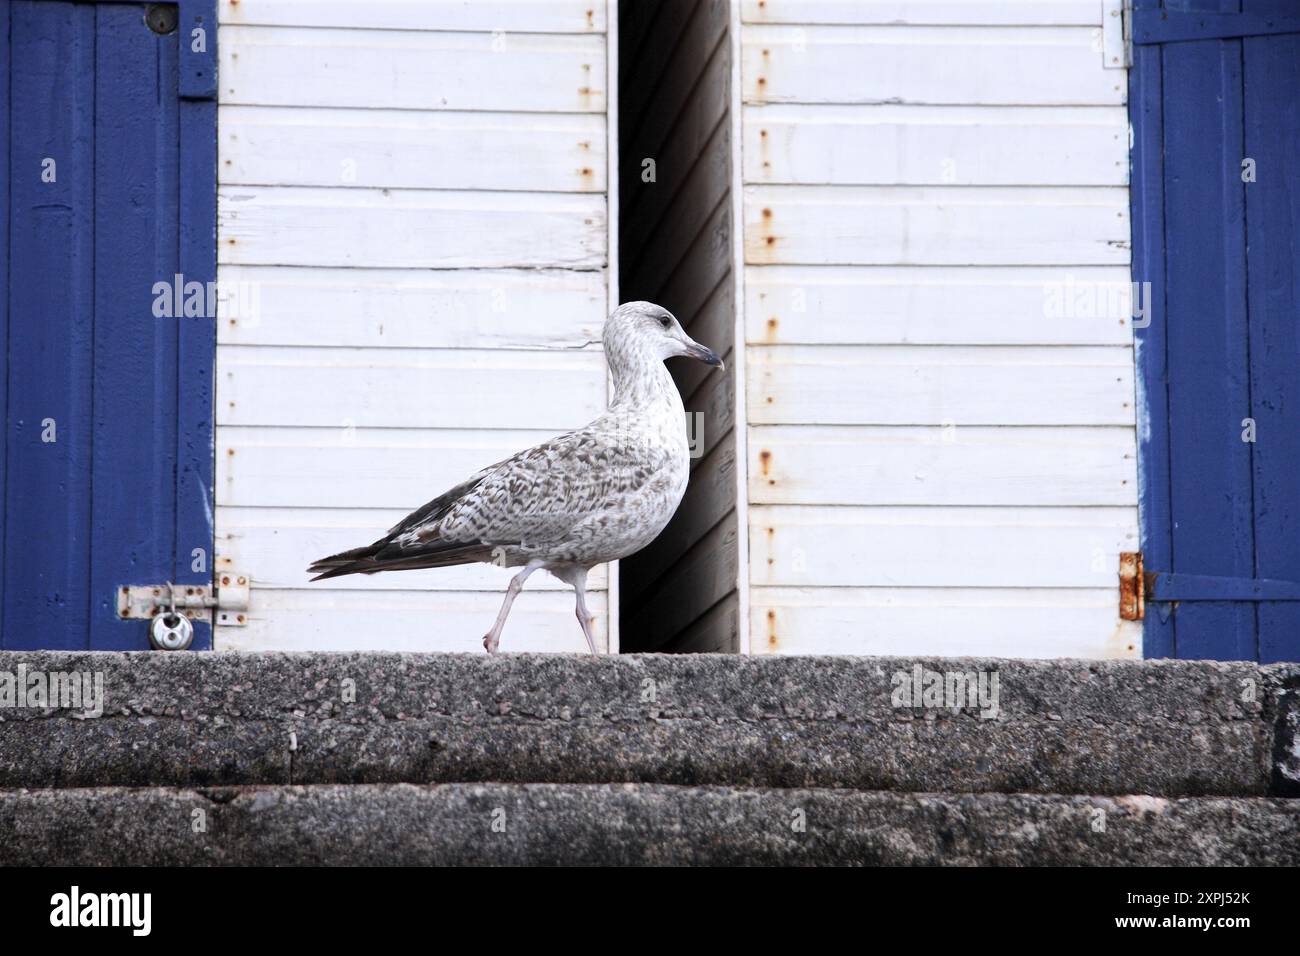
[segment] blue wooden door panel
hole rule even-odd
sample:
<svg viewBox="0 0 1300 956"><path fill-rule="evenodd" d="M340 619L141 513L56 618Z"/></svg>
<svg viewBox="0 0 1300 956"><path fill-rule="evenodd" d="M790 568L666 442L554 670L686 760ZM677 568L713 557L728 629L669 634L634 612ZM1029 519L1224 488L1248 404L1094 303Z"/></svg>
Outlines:
<svg viewBox="0 0 1300 956"><path fill-rule="evenodd" d="M215 37L213 3L181 3L181 29L161 37L146 26L143 3L19 1L7 5L7 115L9 183L4 412L3 602L0 606L0 648L147 649L147 623L117 619L116 590L125 584L211 583L211 521L213 316L155 317L155 284L181 274L190 283L215 279L215 104L211 102ZM194 648L210 647L210 628L198 625ZM53 182L40 175L47 157L56 163ZM211 31L197 42L190 32L196 23Z"/></svg>
<svg viewBox="0 0 1300 956"><path fill-rule="evenodd" d="M7 457L4 627L4 647L83 648L87 646L91 492L93 283L94 128L95 7L69 4L12 3L10 45L12 55L10 150L11 181Z"/></svg>
<svg viewBox="0 0 1300 956"><path fill-rule="evenodd" d="M1165 180L1166 306L1168 318L1169 412L1173 571L1249 578L1253 575L1250 445L1241 440L1242 424L1249 410L1245 274L1244 199L1240 171L1242 130L1240 40L1169 44L1164 49ZM1177 609L1176 635L1180 657L1238 659L1255 657L1254 608L1248 604L1187 602Z"/></svg>
<svg viewBox="0 0 1300 956"><path fill-rule="evenodd" d="M109 479L94 482L91 548L96 557L91 578L92 612L102 638L95 644L100 650L138 647L140 626L116 627L115 589L123 584L173 580L175 553L175 441L178 371L175 364L178 319L157 318L152 314L153 284L178 272L178 113L176 37L160 38L143 26L140 7L112 4L98 7L96 80L97 84L95 274L95 475ZM135 447L136 453L123 456L121 449Z"/></svg>
<svg viewBox="0 0 1300 956"><path fill-rule="evenodd" d="M1216 591L1147 606L1145 652L1150 657L1300 660L1300 601L1209 600L1224 593L1250 594L1250 580L1300 581L1300 355L1297 345L1299 135L1300 40L1279 17L1297 13L1292 0L1146 2L1137 0L1138 32L1130 81L1130 113L1134 128L1132 188L1135 280L1151 282L1151 323L1134 331L1139 373L1142 531L1146 570L1181 574L1185 590L1199 581L1215 583ZM1255 162L1255 182L1242 175L1246 158ZM1256 441L1242 440L1250 419Z"/></svg>
<svg viewBox="0 0 1300 956"><path fill-rule="evenodd" d="M1296 580L1300 562L1300 392L1300 267L1300 34L1244 38L1245 156L1257 160L1257 180L1245 187L1248 256L1252 414L1258 425L1258 440L1253 447L1256 575ZM1300 658L1300 602L1263 602L1258 605L1259 658L1265 662ZM1244 11L1263 16L1300 13L1295 2L1246 0Z"/></svg>

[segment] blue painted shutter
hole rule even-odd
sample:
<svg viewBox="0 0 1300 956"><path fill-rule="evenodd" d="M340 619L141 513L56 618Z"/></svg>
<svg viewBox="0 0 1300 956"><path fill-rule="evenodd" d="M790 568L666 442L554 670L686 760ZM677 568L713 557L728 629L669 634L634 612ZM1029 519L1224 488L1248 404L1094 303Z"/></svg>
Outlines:
<svg viewBox="0 0 1300 956"><path fill-rule="evenodd" d="M147 624L116 617L116 590L124 584L181 583L212 584L212 369L215 331L212 317L155 318L154 284L182 273L187 281L215 280L215 3L180 4L180 29L163 37L148 29L139 3L70 3L17 0L4 6L3 122L8 134L4 165L7 231L3 257L8 269L4 308L3 471L0 475L3 601L0 605L0 648L147 649ZM199 626L194 647L210 647L210 628ZM41 178L45 159L56 162L54 183ZM193 571L195 549L202 549L206 571Z"/></svg>
<svg viewBox="0 0 1300 956"><path fill-rule="evenodd" d="M1300 5L1288 0L1164 3L1138 0L1134 16L1134 65L1130 78L1130 111L1133 127L1134 280L1152 283L1151 326L1135 330L1144 414L1141 429L1143 551L1156 602L1147 604L1146 656L1274 661L1300 659L1300 351L1297 341L1300 298L1300 95ZM1243 182L1243 160L1254 160L1256 182ZM1256 442L1242 441L1248 417L1254 421Z"/></svg>

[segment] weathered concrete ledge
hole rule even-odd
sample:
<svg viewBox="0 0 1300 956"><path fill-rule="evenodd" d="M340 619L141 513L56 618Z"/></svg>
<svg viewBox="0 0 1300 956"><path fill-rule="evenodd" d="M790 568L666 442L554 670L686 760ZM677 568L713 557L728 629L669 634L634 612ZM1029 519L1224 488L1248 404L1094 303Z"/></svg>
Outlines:
<svg viewBox="0 0 1300 956"><path fill-rule="evenodd" d="M51 708L0 709L0 787L191 786L263 784L511 781L573 783L646 782L771 787L841 787L865 790L1248 796L1297 793L1300 776L1296 739L1300 666L1202 662L1121 662L866 658L748 658L716 655L595 657L530 655L39 653L0 652L0 671L95 672L103 676L104 714L93 719ZM997 714L986 720L977 708L895 707L896 674L911 675L915 666L938 672L980 672L998 677Z"/></svg>
<svg viewBox="0 0 1300 956"><path fill-rule="evenodd" d="M577 785L535 784L391 784L205 789L0 790L0 865L125 865L777 864L970 865L1300 865L1300 801L1272 798L1180 798L981 794L921 794L826 790L683 787L649 784Z"/></svg>

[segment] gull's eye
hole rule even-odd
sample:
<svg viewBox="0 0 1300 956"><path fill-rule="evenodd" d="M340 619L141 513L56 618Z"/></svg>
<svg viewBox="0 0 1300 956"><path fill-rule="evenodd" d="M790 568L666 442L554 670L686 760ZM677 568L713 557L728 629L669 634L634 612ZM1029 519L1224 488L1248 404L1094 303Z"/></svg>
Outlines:
<svg viewBox="0 0 1300 956"><path fill-rule="evenodd" d="M659 321L662 328L667 329L671 328L671 320L666 316L662 316Z"/></svg>

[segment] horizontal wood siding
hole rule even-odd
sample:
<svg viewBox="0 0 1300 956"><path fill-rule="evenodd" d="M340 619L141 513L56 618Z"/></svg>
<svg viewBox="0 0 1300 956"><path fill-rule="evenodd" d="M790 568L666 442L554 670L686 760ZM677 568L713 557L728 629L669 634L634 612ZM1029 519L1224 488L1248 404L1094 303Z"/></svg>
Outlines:
<svg viewBox="0 0 1300 956"><path fill-rule="evenodd" d="M814 344L819 345L1111 345L1128 347L1132 342L1130 276L1126 266L1031 267L1017 266L806 266L772 265L748 267L745 286L747 339L752 343L770 345Z"/></svg>
<svg viewBox="0 0 1300 956"><path fill-rule="evenodd" d="M220 6L219 175L219 337L217 371L217 566L246 572L255 583L247 628L218 628L216 646L224 649L477 651L501 603L511 572L485 565L308 583L304 569L312 559L376 539L400 517L487 464L595 416L606 404L606 372L598 344L608 298L606 4L552 0L324 2L225 2ZM537 574L515 605L501 645L506 650L578 651L585 648L568 587ZM599 641L609 636L606 568L596 568L589 583Z"/></svg>
<svg viewBox="0 0 1300 956"><path fill-rule="evenodd" d="M1104 68L1098 44L1101 4L1063 0L984 2L977 0L742 0L743 194L750 646L753 653L813 653L1132 657L1142 653L1137 628L1117 619L1117 553L1137 548L1126 73Z"/></svg>
<svg viewBox="0 0 1300 956"><path fill-rule="evenodd" d="M309 4L300 0L256 0L242 3L237 0L221 0L220 19L223 24L248 24L281 26L362 28L390 30L460 31L483 33L499 31L571 34L604 34L607 23L605 5L591 0L406 0L317 0Z"/></svg>
<svg viewBox="0 0 1300 956"><path fill-rule="evenodd" d="M241 105L476 111L492 110L549 113L603 113L605 109L605 44L603 35L559 35L421 30L309 29L294 27L228 25L221 29L220 102Z"/></svg>
<svg viewBox="0 0 1300 956"><path fill-rule="evenodd" d="M1108 107L1010 106L998 111L976 106L911 106L777 105L745 108L745 179L753 183L1017 186L1126 185L1127 153L1117 147L1128 140L1124 113ZM1052 163L1038 162L1042 150L1052 150Z"/></svg>
<svg viewBox="0 0 1300 956"><path fill-rule="evenodd" d="M1127 80L1124 71L1104 70L1092 27L817 26L795 27L756 25L746 27L742 58L743 92L745 103L856 104L893 103L939 105L1124 105Z"/></svg>
<svg viewBox="0 0 1300 956"><path fill-rule="evenodd" d="M443 269L508 267L598 269L603 265L606 227L603 196L507 192L416 190L376 190L310 187L221 187L219 191L219 263L242 265L292 265L321 267Z"/></svg>
<svg viewBox="0 0 1300 956"><path fill-rule="evenodd" d="M1130 237L1127 191L1121 188L985 187L903 187L782 185L754 187L747 196L745 224L746 261L754 264L963 265L1123 265L1128 262Z"/></svg>
<svg viewBox="0 0 1300 956"><path fill-rule="evenodd" d="M603 194L606 187L604 114L569 113L443 112L428 110L366 110L327 108L230 106L223 112L222 147L223 181L230 184L260 186L282 183L330 187L353 186L360 188L555 191Z"/></svg>
<svg viewBox="0 0 1300 956"><path fill-rule="evenodd" d="M754 426L750 432L749 496L752 503L770 504L1084 506L1097 505L1132 506L1136 499L1134 476L1136 446L1131 427L1053 427L955 426L935 427L841 426Z"/></svg>
<svg viewBox="0 0 1300 956"><path fill-rule="evenodd" d="M237 651L351 651L373 649L377 644L390 651L482 653L481 638L500 608L502 593L511 576L503 570L493 591L448 590L445 584L430 581L428 589L387 590L382 594L333 589L259 589L247 627L222 629L221 649ZM525 594L514 604L503 640L511 640L511 652L586 652L586 643L575 625L572 590L543 590L530 578ZM594 630L599 643L607 640L604 591L592 592L588 604L596 615Z"/></svg>
<svg viewBox="0 0 1300 956"><path fill-rule="evenodd" d="M1092 0L740 0L743 20L747 23L832 24L991 25L1059 25L1096 26L1098 21L1097 3Z"/></svg>
<svg viewBox="0 0 1300 956"><path fill-rule="evenodd" d="M1133 369L1130 352L1122 347L1073 347L793 346L756 349L750 360L749 419L751 424L966 425L1131 425L1133 414Z"/></svg>
<svg viewBox="0 0 1300 956"><path fill-rule="evenodd" d="M881 586L866 588L844 587L831 588L765 587L755 589L751 611L752 653L892 655L903 645L917 656L968 656L975 650L989 656L1019 658L1126 658L1140 655L1141 645L1130 626L1116 620L1114 588L942 588Z"/></svg>

